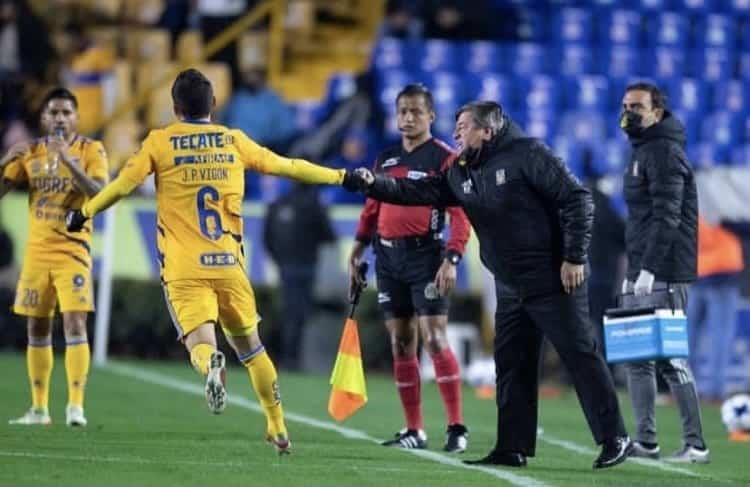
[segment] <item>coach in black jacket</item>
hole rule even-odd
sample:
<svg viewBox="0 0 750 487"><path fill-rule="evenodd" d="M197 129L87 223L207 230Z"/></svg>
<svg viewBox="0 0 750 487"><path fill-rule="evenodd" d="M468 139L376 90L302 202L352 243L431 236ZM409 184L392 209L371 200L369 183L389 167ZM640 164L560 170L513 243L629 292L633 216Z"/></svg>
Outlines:
<svg viewBox="0 0 750 487"><path fill-rule="evenodd" d="M589 426L597 443L603 446L593 468L611 467L623 461L630 448L611 378L596 344L588 317L588 298L584 281L593 210L590 194L544 144L525 136L495 102L475 102L462 107L457 114L455 137L462 151L457 163L440 175L414 180L374 176L366 168L347 173L344 184L348 189L363 189L371 198L404 205L462 206L478 236L482 261L495 276L497 300L495 351L498 417L496 446L486 457L469 463L524 466L527 456L534 456L536 445L538 365L543 334L553 343L572 377Z"/></svg>
<svg viewBox="0 0 750 487"><path fill-rule="evenodd" d="M649 83L637 83L627 87L623 99L623 111L620 124L627 134L633 147L632 157L624 176L623 189L629 212L626 227L626 249L628 257L627 277L623 284L623 307L634 308L650 306L686 308L688 284L695 279L697 267L697 233L698 203L695 179L684 150L686 140L684 127L666 108L665 98L657 87ZM631 455L649 458L659 458L661 452L658 444L655 418L656 374L661 375L669 385L680 411L683 433L683 447L665 460L682 463L706 463L710 462L709 451L703 437L699 402L694 379L687 360L680 358L628 363L629 388L637 429Z"/></svg>

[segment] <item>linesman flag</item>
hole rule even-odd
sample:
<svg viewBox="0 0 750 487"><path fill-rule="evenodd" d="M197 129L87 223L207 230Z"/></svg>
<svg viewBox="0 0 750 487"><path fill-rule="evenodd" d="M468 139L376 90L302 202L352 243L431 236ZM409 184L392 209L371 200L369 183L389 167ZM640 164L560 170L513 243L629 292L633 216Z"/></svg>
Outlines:
<svg viewBox="0 0 750 487"><path fill-rule="evenodd" d="M336 420L340 422L349 418L367 402L367 395L357 323L353 316L362 291L366 285L365 277L367 270L367 262L362 262L358 268L359 279L354 279L349 298L351 305L350 313L345 323L336 359L330 380L332 388L329 400L328 409L329 414Z"/></svg>

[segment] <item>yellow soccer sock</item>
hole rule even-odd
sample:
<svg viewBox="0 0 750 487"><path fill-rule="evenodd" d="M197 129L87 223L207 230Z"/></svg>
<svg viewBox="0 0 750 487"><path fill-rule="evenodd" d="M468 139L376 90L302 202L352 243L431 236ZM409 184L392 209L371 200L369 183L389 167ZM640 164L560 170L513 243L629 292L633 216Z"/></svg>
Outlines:
<svg viewBox="0 0 750 487"><path fill-rule="evenodd" d="M48 408L50 380L54 360L51 342L51 338L44 338L32 340L27 347L27 361L28 373L31 387L32 403L32 408L47 410Z"/></svg>
<svg viewBox="0 0 750 487"><path fill-rule="evenodd" d="M65 364L68 387L68 405L83 407L85 388L90 365L90 349L86 338L78 338L66 343L65 360Z"/></svg>
<svg viewBox="0 0 750 487"><path fill-rule="evenodd" d="M203 343L199 343L190 350L190 361L195 370L205 377L208 373L210 358L212 354L216 351L215 347L211 345Z"/></svg>
<svg viewBox="0 0 750 487"><path fill-rule="evenodd" d="M240 357L248 371L251 381L253 387L266 416L268 428L268 433L275 436L281 434L288 436L284 420L284 416L281 401L276 369L264 349L261 348L259 352L254 353L251 357L244 360Z"/></svg>

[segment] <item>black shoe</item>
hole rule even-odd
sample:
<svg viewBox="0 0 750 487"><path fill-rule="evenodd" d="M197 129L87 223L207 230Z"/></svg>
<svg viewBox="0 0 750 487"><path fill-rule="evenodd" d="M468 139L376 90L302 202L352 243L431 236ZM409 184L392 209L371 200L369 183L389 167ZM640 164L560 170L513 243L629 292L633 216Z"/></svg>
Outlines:
<svg viewBox="0 0 750 487"><path fill-rule="evenodd" d="M470 465L502 465L514 467L525 467L527 464L526 456L519 452L500 452L493 450L486 456L477 460L464 460L463 463Z"/></svg>
<svg viewBox="0 0 750 487"><path fill-rule="evenodd" d="M629 456L633 447L629 437L625 436L621 436L605 441L602 446L602 450L599 456L595 461L593 465L593 469L599 469L612 467L621 463Z"/></svg>
<svg viewBox="0 0 750 487"><path fill-rule="evenodd" d="M455 453L463 453L467 447L469 434L467 428L462 424L457 424L448 425L446 436L446 442L443 448L443 451Z"/></svg>
<svg viewBox="0 0 750 487"><path fill-rule="evenodd" d="M382 442L381 445L385 446L409 449L427 449L427 436L423 430L403 429L396 433L394 439Z"/></svg>

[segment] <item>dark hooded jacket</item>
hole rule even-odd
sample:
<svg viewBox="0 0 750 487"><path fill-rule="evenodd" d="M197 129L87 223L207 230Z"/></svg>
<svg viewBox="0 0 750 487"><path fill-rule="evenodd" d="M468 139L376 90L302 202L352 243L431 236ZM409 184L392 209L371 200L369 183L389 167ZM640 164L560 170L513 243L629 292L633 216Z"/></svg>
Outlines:
<svg viewBox="0 0 750 487"><path fill-rule="evenodd" d="M696 278L697 260L697 227L698 203L695 179L684 149L686 139L683 125L667 111L663 119L630 139L633 149L631 159L624 176L624 194L628 209L626 228L626 247L628 259L627 278L632 281L636 280L641 269L649 271L655 275L656 280L668 282L690 282Z"/></svg>
<svg viewBox="0 0 750 487"><path fill-rule="evenodd" d="M504 127L470 162L460 158L445 173L416 180L399 179L378 175L375 182L367 191L368 196L383 201L405 205L462 206L478 236L482 262L495 276L500 297L511 296L519 298L562 291L560 270L563 260L579 264L586 264L593 220L593 205L590 193L570 172L565 164L537 139L526 137L510 119L505 117Z"/></svg>

